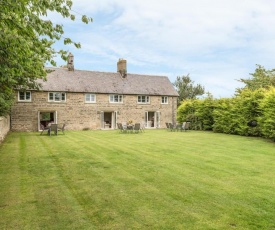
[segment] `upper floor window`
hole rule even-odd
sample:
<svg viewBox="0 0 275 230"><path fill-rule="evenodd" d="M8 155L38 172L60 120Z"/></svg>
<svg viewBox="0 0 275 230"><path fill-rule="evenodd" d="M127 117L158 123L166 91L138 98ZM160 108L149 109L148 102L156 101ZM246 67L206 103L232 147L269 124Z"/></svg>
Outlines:
<svg viewBox="0 0 275 230"><path fill-rule="evenodd" d="M138 103L147 104L151 103L150 102L150 97L148 96L147 96L142 95L138 96Z"/></svg>
<svg viewBox="0 0 275 230"><path fill-rule="evenodd" d="M168 97L166 96L162 96L161 99L161 104L168 104Z"/></svg>
<svg viewBox="0 0 275 230"><path fill-rule="evenodd" d="M30 102L31 100L31 92L27 91L25 92L19 92L18 95L18 101L26 101Z"/></svg>
<svg viewBox="0 0 275 230"><path fill-rule="evenodd" d="M65 93L55 92L49 92L49 99L48 97L49 102L65 102L66 100L66 95Z"/></svg>
<svg viewBox="0 0 275 230"><path fill-rule="evenodd" d="M96 95L94 94L85 94L85 102L88 103L95 103L96 101Z"/></svg>
<svg viewBox="0 0 275 230"><path fill-rule="evenodd" d="M112 103L122 103L123 101L123 96L121 95L109 95L109 101Z"/></svg>

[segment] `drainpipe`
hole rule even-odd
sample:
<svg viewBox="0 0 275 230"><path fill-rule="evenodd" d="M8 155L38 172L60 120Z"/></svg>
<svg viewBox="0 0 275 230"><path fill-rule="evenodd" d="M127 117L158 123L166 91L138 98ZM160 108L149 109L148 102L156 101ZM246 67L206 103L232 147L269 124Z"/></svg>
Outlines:
<svg viewBox="0 0 275 230"><path fill-rule="evenodd" d="M175 124L175 119L174 106L174 98L172 95L172 122L174 126Z"/></svg>

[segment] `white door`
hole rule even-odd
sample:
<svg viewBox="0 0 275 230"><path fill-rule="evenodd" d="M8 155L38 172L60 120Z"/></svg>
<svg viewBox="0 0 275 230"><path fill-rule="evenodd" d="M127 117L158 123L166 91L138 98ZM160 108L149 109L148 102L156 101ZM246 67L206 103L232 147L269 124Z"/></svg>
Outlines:
<svg viewBox="0 0 275 230"><path fill-rule="evenodd" d="M147 128L149 127L148 120L148 111L146 111L145 113L144 120L146 129Z"/></svg>
<svg viewBox="0 0 275 230"><path fill-rule="evenodd" d="M160 128L160 112L158 111L156 112L155 113L155 125L156 123L155 127L157 128Z"/></svg>
<svg viewBox="0 0 275 230"><path fill-rule="evenodd" d="M113 129L117 129L117 113L119 112L115 111L114 110L112 122L112 127Z"/></svg>
<svg viewBox="0 0 275 230"><path fill-rule="evenodd" d="M104 113L102 110L100 113L100 119L101 129L104 129L105 127L104 117Z"/></svg>

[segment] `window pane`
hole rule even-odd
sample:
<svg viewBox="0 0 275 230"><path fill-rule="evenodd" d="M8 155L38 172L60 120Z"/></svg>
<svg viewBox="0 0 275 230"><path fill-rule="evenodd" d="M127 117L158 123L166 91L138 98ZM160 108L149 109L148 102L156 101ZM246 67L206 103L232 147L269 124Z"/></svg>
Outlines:
<svg viewBox="0 0 275 230"><path fill-rule="evenodd" d="M117 103L122 102L122 100L123 96L121 95L110 95L109 98L110 98L110 102ZM96 98L95 94L94 96L93 94L93 100L95 103Z"/></svg>
<svg viewBox="0 0 275 230"><path fill-rule="evenodd" d="M30 100L30 94L31 96L30 92L26 92L26 100Z"/></svg>
<svg viewBox="0 0 275 230"><path fill-rule="evenodd" d="M61 99L61 94L59 93L55 93L54 101L55 100L56 101L60 101Z"/></svg>
<svg viewBox="0 0 275 230"><path fill-rule="evenodd" d="M138 102L141 103L145 103L143 104L148 103L149 103L150 97L148 96L138 96Z"/></svg>
<svg viewBox="0 0 275 230"><path fill-rule="evenodd" d="M144 103L148 103L148 96L142 96L142 102Z"/></svg>
<svg viewBox="0 0 275 230"><path fill-rule="evenodd" d="M49 93L49 100L53 100L53 93Z"/></svg>
<svg viewBox="0 0 275 230"><path fill-rule="evenodd" d="M162 98L162 102L163 104L167 104L168 102L168 97L167 96L163 96Z"/></svg>
<svg viewBox="0 0 275 230"><path fill-rule="evenodd" d="M25 100L25 93L23 92L19 92L19 100Z"/></svg>
<svg viewBox="0 0 275 230"><path fill-rule="evenodd" d="M65 93L60 94L62 95L62 101L65 101L66 100L65 95Z"/></svg>
<svg viewBox="0 0 275 230"><path fill-rule="evenodd" d="M85 101L88 102L95 102L95 95L93 94L86 94L85 97ZM111 99L110 100L111 102Z"/></svg>

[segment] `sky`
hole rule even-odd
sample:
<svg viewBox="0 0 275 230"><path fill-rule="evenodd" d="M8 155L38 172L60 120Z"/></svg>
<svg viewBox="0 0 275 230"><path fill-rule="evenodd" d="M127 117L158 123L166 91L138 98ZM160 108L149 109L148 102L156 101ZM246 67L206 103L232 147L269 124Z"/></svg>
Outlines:
<svg viewBox="0 0 275 230"><path fill-rule="evenodd" d="M275 0L159 0L73 0L72 13L76 15L76 21L65 20L60 16L52 13L48 15L52 22L63 24L65 33L63 37L69 37L73 40L81 43L81 49L77 49L72 45L64 46L62 42L58 42L53 46L57 49L64 49L73 53L75 69L109 72L116 72L119 58L127 60L127 73L167 76L173 84L178 76L184 76L188 74L195 85L200 84L216 98L233 97L236 89L244 86L238 80L242 78L248 79L255 70L258 64L263 66L267 69L275 69ZM93 23L83 24L80 19L82 14L93 18ZM56 60L58 66L67 64L57 56Z"/></svg>

